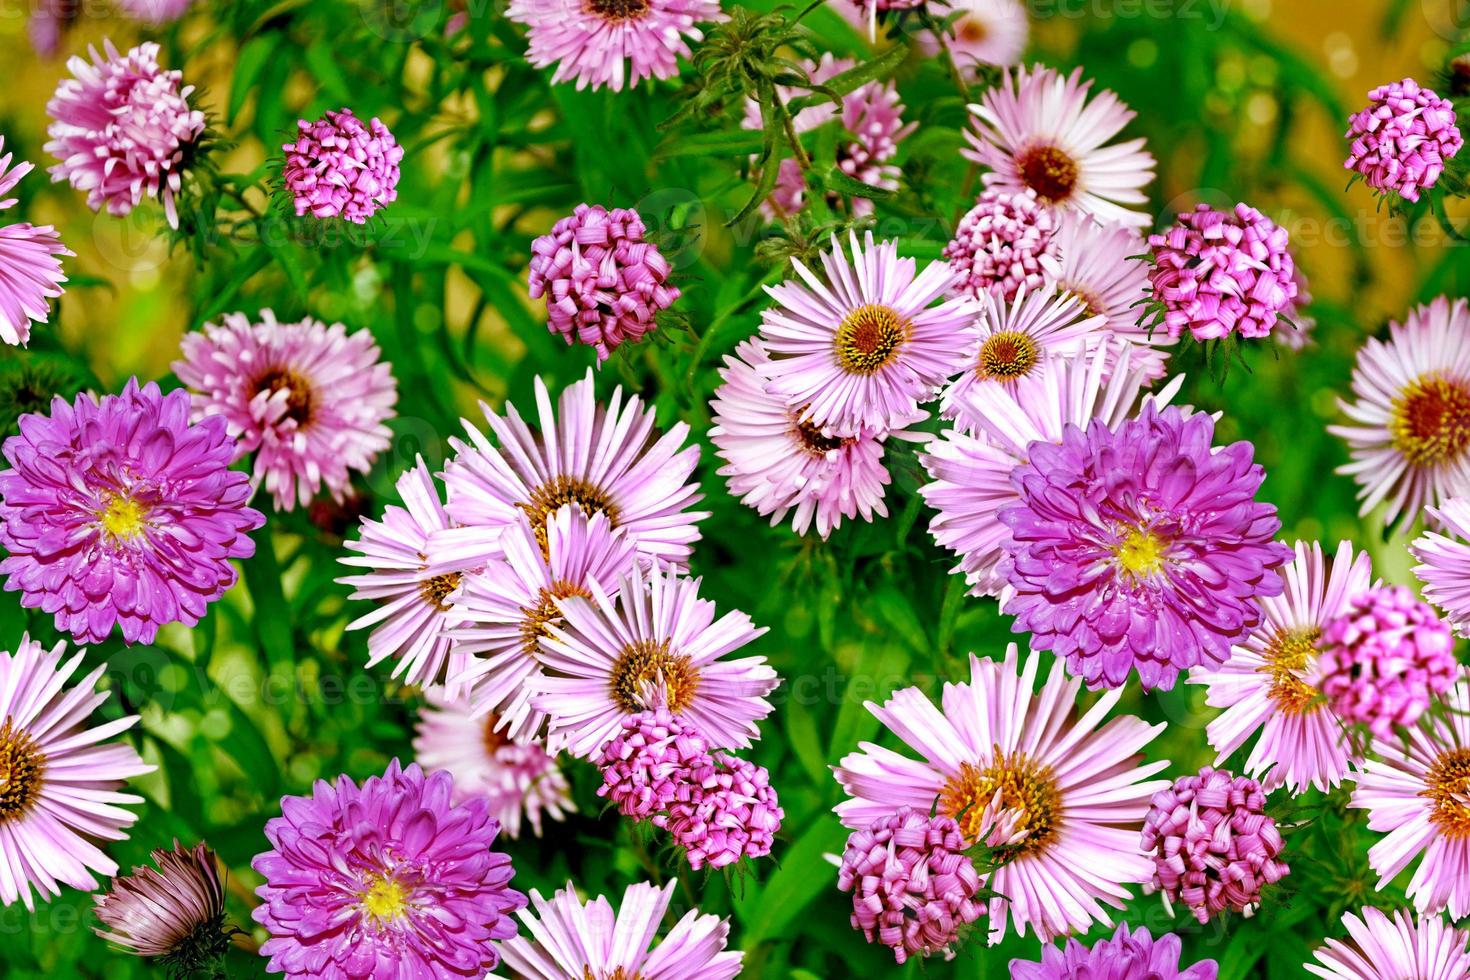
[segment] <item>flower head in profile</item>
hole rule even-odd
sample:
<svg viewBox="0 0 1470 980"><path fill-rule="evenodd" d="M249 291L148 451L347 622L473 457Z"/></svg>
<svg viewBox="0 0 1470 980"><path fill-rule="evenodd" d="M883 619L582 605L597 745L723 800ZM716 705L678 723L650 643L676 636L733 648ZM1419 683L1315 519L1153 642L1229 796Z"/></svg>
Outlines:
<svg viewBox="0 0 1470 980"><path fill-rule="evenodd" d="M1028 461L1010 476L1020 498L997 515L1012 533L1001 569L1014 593L1003 610L1016 617L1013 630L1030 632L1033 648L1053 651L1093 687L1119 687L1135 669L1145 689L1171 689L1178 671L1204 663L1224 663L1233 645L1244 640L1262 619L1258 599L1281 594L1283 587L1277 568L1291 557L1290 549L1271 540L1281 526L1274 505L1254 500L1265 475L1248 441L1213 448L1213 417L1145 403L1141 414L1112 428L1096 419L1085 428L1067 425L1060 444L1038 442L1028 448Z"/></svg>
<svg viewBox="0 0 1470 980"><path fill-rule="evenodd" d="M1243 641L1234 646L1226 663L1202 665L1191 670L1189 683L1207 685L1206 704L1224 711L1205 728L1210 745L1218 751L1217 766L1256 736L1243 768L1246 774L1260 779L1268 789L1283 785L1295 796L1311 785L1325 792L1341 783L1353 754L1340 722L1321 693L1317 665L1324 629L1369 590L1373 578L1370 557L1343 540L1329 564L1319 543L1296 542L1294 559L1279 570L1285 587L1280 595L1260 598L1261 622Z"/></svg>
<svg viewBox="0 0 1470 980"><path fill-rule="evenodd" d="M310 318L282 325L267 308L255 324L243 313L226 314L221 324L206 324L202 331L185 334L181 359L172 364L178 378L191 389L194 419L220 414L227 421L230 436L237 440L237 459L254 452L253 479L271 494L278 511L306 505L324 487L340 502L349 486L351 471L368 472L379 453L388 447L391 433L386 425L397 399L397 385L371 333L365 329L349 335L341 323L329 326Z"/></svg>
<svg viewBox="0 0 1470 980"><path fill-rule="evenodd" d="M1034 191L1027 187L1016 192L989 187L980 194L974 206L963 216L943 254L961 279L955 288L978 299L994 294L1009 303L1021 289L1035 290L1043 284L1043 262L1056 256L1057 217L1039 203Z"/></svg>
<svg viewBox="0 0 1470 980"><path fill-rule="evenodd" d="M1111 938L1100 940L1089 947L1070 937L1063 948L1044 946L1040 962L1013 959L1010 963L1011 980L1080 980L1084 978L1146 978L1150 980L1217 980L1218 964L1213 960L1201 960L1186 967L1180 964L1182 945L1178 935L1171 932L1155 939L1145 926L1133 931L1125 924L1120 926Z"/></svg>
<svg viewBox="0 0 1470 980"><path fill-rule="evenodd" d="M119 868L98 846L99 842L123 840L138 816L124 805L144 803L141 797L119 792L126 780L154 771L127 742L109 741L137 723L136 715L92 725L93 715L110 695L95 688L106 668L103 664L69 687L65 687L82 665L82 651L63 661L66 643L60 641L49 651L25 635L14 653L0 651L0 772L6 775L0 783L0 906L20 902L33 911L37 893L43 901L59 895L62 884L88 892L98 888L94 873L110 879Z"/></svg>
<svg viewBox="0 0 1470 980"><path fill-rule="evenodd" d="M591 583L591 599L576 596L558 601L562 624L546 626L549 635L541 640L542 675L531 680L534 708L549 715L549 744L579 757L589 757L617 733L625 717L662 706L681 719L695 725L713 748L748 748L759 733L756 724L773 710L766 697L780 681L763 656L729 659L725 656L764 634L744 612L732 611L715 620L715 603L699 597L700 581L657 569L647 574L637 567L619 584L616 601L598 583Z"/></svg>
<svg viewBox="0 0 1470 980"><path fill-rule="evenodd" d="M1440 980L1470 976L1470 934L1451 925L1440 915L1416 917L1401 909L1391 917L1375 907L1364 907L1360 914L1344 913L1341 920L1349 935L1346 940L1331 938L1313 952L1316 962L1303 965L1306 971L1325 980L1382 980L1401 977Z"/></svg>
<svg viewBox="0 0 1470 980"><path fill-rule="evenodd" d="M104 41L102 53L90 48L91 62L76 56L67 63L73 77L62 80L46 109L52 120L45 149L60 162L48 170L55 182L65 181L78 190L87 192L88 207L120 217L129 214L146 196L161 201L170 226L178 227L176 198L182 188L182 179L207 127L204 113L190 105L193 86L183 85L180 71L163 71L158 62L159 44L148 41L121 55L110 41Z"/></svg>
<svg viewBox="0 0 1470 980"><path fill-rule="evenodd" d="M430 691L427 704L420 711L413 744L417 761L426 772L446 770L454 777L453 803L473 798L485 799L491 816L511 839L519 838L523 823L529 824L535 836L541 836L544 816L557 821L576 809L567 780L554 757L545 750L544 744L534 739L509 737L498 727L496 715L476 715L464 699L453 700L436 691Z"/></svg>
<svg viewBox="0 0 1470 980"><path fill-rule="evenodd" d="M1382 193L1393 193L1406 200L1417 201L1421 191L1435 186L1448 161L1458 153L1465 142L1458 127L1453 102L1407 78L1372 89L1368 106L1351 116L1345 138L1350 141L1350 154L1343 166L1363 177L1370 188Z"/></svg>
<svg viewBox="0 0 1470 980"><path fill-rule="evenodd" d="M936 813L956 821L967 845L985 844L1000 862L985 883L998 896L989 900L990 941L999 942L1012 918L1022 936L1030 929L1042 941L1111 921L1105 906L1124 908L1131 884L1149 881L1153 865L1140 847L1140 833L1151 795L1168 783L1148 778L1166 768L1167 762L1140 764L1139 752L1164 729L1127 715L1104 721L1122 693L1110 690L1087 709L1076 705L1081 681L1068 679L1055 661L1039 692L1034 689L1041 658L1032 651L1022 663L1012 643L1003 662L970 657L971 678L968 683L946 684L938 708L916 687L898 691L882 706L869 703L866 707L921 759L865 742L836 767L836 778L850 797L835 808L845 827L861 831L907 807L920 814Z"/></svg>
<svg viewBox="0 0 1470 980"><path fill-rule="evenodd" d="M1050 68L1038 65L1007 72L1001 84L984 92L979 104L969 106L974 130L965 134L971 146L962 153L991 170L983 177L987 186L1017 190L1028 187L1049 207L1080 210L1104 222L1143 228L1150 223L1149 215L1134 208L1147 202L1142 188L1153 179L1155 162L1140 138L1120 143L1109 143L1136 114L1107 89L1089 98L1092 81L1082 82L1080 67L1067 77Z"/></svg>
<svg viewBox="0 0 1470 980"><path fill-rule="evenodd" d="M50 300L63 295L62 283L66 282L59 257L75 254L63 246L53 226L34 226L23 221L0 226L0 339L7 344L25 346L29 340L31 322L47 323L50 312ZM0 213L16 205L16 199L6 197L33 168L32 164L23 161L11 166L13 154L5 153L0 159ZM0 151L4 150L4 137L0 135Z"/></svg>
<svg viewBox="0 0 1470 980"><path fill-rule="evenodd" d="M526 897L509 887L514 872L508 856L491 849L500 828L480 798L451 803L453 778L444 770L426 776L416 764L402 769L394 759L382 776L372 776L359 785L343 775L334 783L318 780L310 797L283 797L282 816L268 820L264 831L273 849L256 856L250 866L266 880L255 892L262 900L252 916L271 936L259 949L269 960L266 970L292 978L373 976L460 978L477 980L500 962L494 941L512 938L517 931L511 913L526 906Z"/></svg>
<svg viewBox="0 0 1470 980"><path fill-rule="evenodd" d="M95 897L95 915L105 928L93 929L101 938L134 955L157 958L183 975L218 963L230 945L225 916L224 893L216 856L204 843L186 849L176 839L172 850L156 849L150 853L155 866L136 866L130 874L115 877L108 893Z"/></svg>
<svg viewBox="0 0 1470 980"><path fill-rule="evenodd" d="M7 591L20 591L22 606L54 614L56 625L82 642L102 642L117 625L127 643L152 643L160 625L176 621L192 627L238 577L229 559L250 557L255 548L248 535L264 523L264 516L245 505L251 493L246 475L228 469L235 450L222 417L211 417L190 425L188 393L178 389L164 396L154 382L141 386L131 378L120 395L79 395L71 405L56 397L49 416L27 415L20 420L21 434L5 440L3 453L11 468L0 472L0 542L9 554L0 564Z"/></svg>
<svg viewBox="0 0 1470 980"><path fill-rule="evenodd" d="M511 20L528 28L527 60L538 69L554 66L553 83L575 81L577 89L609 87L615 93L649 78L666 79L678 75L678 58L691 56L689 44L704 39L697 23L725 20L717 0L512 0L505 13Z"/></svg>
<svg viewBox="0 0 1470 980"><path fill-rule="evenodd" d="M795 258L791 262L802 282L789 281L765 288L776 303L763 312L760 339L771 360L761 368L767 390L799 410L801 420L837 435L864 428L900 427L915 415L919 404L935 398L941 386L971 360L977 341L973 323L977 308L974 299L961 296L930 305L950 292L956 280L953 270L944 262L933 263L917 276L915 259L899 257L896 242L875 243L870 231L861 245L853 233L848 258L834 236L831 250L821 255L824 276L820 278Z"/></svg>
<svg viewBox="0 0 1470 980"><path fill-rule="evenodd" d="M1447 533L1428 531L1413 542L1409 550L1421 563L1412 570L1424 584L1423 594L1427 600L1439 608L1456 633L1462 636L1470 635L1470 542L1470 498L1456 497L1446 501L1441 507L1425 509L1429 518Z"/></svg>
<svg viewBox="0 0 1470 980"><path fill-rule="evenodd" d="M376 116L364 124L348 107L339 112L330 110L318 120L298 120L296 140L283 146L282 184L291 196L297 216L311 214L317 218L339 217L359 225L396 200L403 150L386 126Z"/></svg>
<svg viewBox="0 0 1470 980"><path fill-rule="evenodd" d="M1352 380L1354 402L1338 402L1350 424L1329 426L1328 431L1346 440L1352 459L1337 471L1355 477L1362 516L1386 501L1385 523L1392 524L1397 517L1400 531L1412 525L1426 506L1440 507L1453 497L1470 495L1470 344L1462 342L1470 330L1470 314L1466 300L1441 297L1413 309L1404 323L1390 323L1388 342L1370 337L1359 350Z"/></svg>
<svg viewBox="0 0 1470 980"><path fill-rule="evenodd" d="M652 950L648 949L670 904L677 882L671 881L662 888L645 883L628 886L617 911L605 897L582 902L571 883L548 899L532 890L530 908L517 913L529 936L516 936L498 945L510 975L527 980L562 980L591 977L648 978L652 980L733 980L742 970L743 952L727 949L729 921L689 909Z"/></svg>

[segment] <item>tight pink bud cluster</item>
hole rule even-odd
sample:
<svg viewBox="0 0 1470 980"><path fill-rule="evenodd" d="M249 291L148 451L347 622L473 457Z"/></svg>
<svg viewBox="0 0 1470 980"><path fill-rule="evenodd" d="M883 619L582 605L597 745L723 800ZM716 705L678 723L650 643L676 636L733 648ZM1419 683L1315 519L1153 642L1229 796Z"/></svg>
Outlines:
<svg viewBox="0 0 1470 980"><path fill-rule="evenodd" d="M1346 722L1366 724L1375 737L1388 738L1394 726L1411 727L1429 707L1432 699L1452 687L1458 674L1451 629L1430 606L1418 600L1406 586L1395 586L1371 590L1325 627L1318 662L1320 687L1334 712Z"/></svg>
<svg viewBox="0 0 1470 980"><path fill-rule="evenodd" d="M708 744L695 728L671 716L665 708L624 717L622 730L605 747L599 762L604 781L597 794L614 802L621 814L637 820L650 820L668 810L678 798L690 772L709 758Z"/></svg>
<svg viewBox="0 0 1470 980"><path fill-rule="evenodd" d="M362 225L379 210L396 200L403 150L386 126L376 117L365 124L348 108L338 112L328 111L320 120L299 120L297 141L283 145L285 160L282 176L285 187L292 195L298 217L310 213L318 218L338 217Z"/></svg>
<svg viewBox="0 0 1470 980"><path fill-rule="evenodd" d="M546 297L549 330L562 336L568 344L581 343L595 348L601 361L622 343L637 340L655 327L655 315L671 305L681 292L666 282L672 268L654 243L645 240L646 226L634 209L609 209L583 203L532 244L529 272L529 294L532 299Z"/></svg>
<svg viewBox="0 0 1470 980"><path fill-rule="evenodd" d="M1249 339L1269 336L1280 314L1291 309L1298 289L1286 231L1253 208L1241 202L1228 215L1201 203L1194 212L1182 213L1168 231L1148 238L1154 262L1149 275L1154 298L1164 306L1163 326L1175 339L1188 330L1196 340L1220 339L1233 333Z"/></svg>
<svg viewBox="0 0 1470 980"><path fill-rule="evenodd" d="M1445 161L1457 155L1463 144L1452 103L1409 78L1378 87L1369 93L1369 105L1351 117L1345 137L1352 143L1344 167L1362 175L1369 186L1381 192L1394 192L1404 199L1417 202L1420 191L1434 186L1445 168Z"/></svg>
<svg viewBox="0 0 1470 980"><path fill-rule="evenodd" d="M952 241L942 251L952 268L962 277L955 290L977 297L989 291L1009 302L1023 286L1029 291L1041 286L1044 279L1043 260L1055 259L1059 248L1056 242L1057 221L1050 210L1042 206L1033 190L1027 188L1014 192L991 188L982 192L973 208L962 217Z"/></svg>
<svg viewBox="0 0 1470 980"><path fill-rule="evenodd" d="M1195 776L1182 777L1153 796L1142 834L1142 847L1155 861L1155 875L1146 890L1161 892L1169 903L1184 903L1202 924L1223 911L1251 912L1260 901L1262 888L1286 876L1290 868L1277 858L1285 845L1273 819L1264 813L1265 793L1256 780L1206 766Z"/></svg>
<svg viewBox="0 0 1470 980"><path fill-rule="evenodd" d="M839 888L853 894L852 926L862 931L868 942L878 942L892 949L899 965L912 956L947 953L962 929L985 913L985 903L973 900L982 883L971 859L964 854L966 845L958 824L951 817L931 816L903 807L891 816L877 820L867 829L850 834L839 871Z"/></svg>

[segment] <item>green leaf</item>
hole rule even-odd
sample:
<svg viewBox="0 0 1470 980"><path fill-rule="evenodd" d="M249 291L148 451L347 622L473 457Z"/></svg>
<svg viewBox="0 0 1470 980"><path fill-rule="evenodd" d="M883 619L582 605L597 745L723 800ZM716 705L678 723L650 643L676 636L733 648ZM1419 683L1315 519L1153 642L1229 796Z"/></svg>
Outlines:
<svg viewBox="0 0 1470 980"><path fill-rule="evenodd" d="M254 556L244 562L245 583L255 608L254 619L259 639L271 669L284 668L289 671L294 663L294 655L290 614L282 589L281 575L269 530L260 532Z"/></svg>
<svg viewBox="0 0 1470 980"><path fill-rule="evenodd" d="M769 939L778 938L824 890L836 888L836 870L826 863L823 854L840 851L848 833L831 812L823 812L790 848L781 853L781 867L761 890L751 889L735 902L736 913L746 927L740 943L749 952Z"/></svg>
<svg viewBox="0 0 1470 980"><path fill-rule="evenodd" d="M655 156L664 159L688 156L725 156L737 158L758 153L761 149L764 135L760 129L739 129L682 136L667 140L656 149Z"/></svg>
<svg viewBox="0 0 1470 980"><path fill-rule="evenodd" d="M250 39L240 49L233 73L226 117L227 124L233 125L252 89L265 67L269 63L279 41L279 35L273 33L260 35Z"/></svg>
<svg viewBox="0 0 1470 980"><path fill-rule="evenodd" d="M862 63L825 81L821 86L824 91L834 92L838 96L845 95L872 81L888 77L907 57L909 50L905 44L896 44L877 58ZM832 101L826 97L813 95L792 100L787 108L794 113L809 107Z"/></svg>

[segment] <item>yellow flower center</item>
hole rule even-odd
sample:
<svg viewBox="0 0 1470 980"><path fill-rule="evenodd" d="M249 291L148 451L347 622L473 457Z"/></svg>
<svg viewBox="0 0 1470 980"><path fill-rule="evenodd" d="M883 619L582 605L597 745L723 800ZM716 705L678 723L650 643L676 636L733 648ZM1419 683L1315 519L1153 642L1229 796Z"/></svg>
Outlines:
<svg viewBox="0 0 1470 980"><path fill-rule="evenodd" d="M15 728L8 717L0 727L0 825L23 816L39 795L45 766L45 757L39 752L33 739L28 733Z"/></svg>
<svg viewBox="0 0 1470 980"><path fill-rule="evenodd" d="M690 704L699 684L699 674L688 655L670 654L668 641L640 640L624 648L612 668L610 685L613 698L624 711L634 713L647 709L641 694L644 686L661 682L667 693L667 708L676 715Z"/></svg>
<svg viewBox="0 0 1470 980"><path fill-rule="evenodd" d="M113 493L108 495L106 505L99 515L99 523L103 532L115 542L133 539L142 535L146 527L147 508L136 500L123 494Z"/></svg>
<svg viewBox="0 0 1470 980"><path fill-rule="evenodd" d="M871 375L893 360L908 336L911 325L892 308L876 304L867 304L849 312L838 327L835 339L835 350L839 366L851 374Z"/></svg>
<svg viewBox="0 0 1470 980"><path fill-rule="evenodd" d="M360 906L367 915L381 922L388 922L403 916L409 908L409 892L403 885L389 875L374 875L369 887L360 893Z"/></svg>
<svg viewBox="0 0 1470 980"><path fill-rule="evenodd" d="M989 336L979 350L976 373L979 378L1007 381L1025 376L1037 363L1039 351L1034 339L1023 333L1012 331L1005 331Z"/></svg>
<svg viewBox="0 0 1470 980"><path fill-rule="evenodd" d="M1426 788L1419 794L1434 802L1430 819L1447 838L1458 839L1470 837L1470 748L1456 748L1443 753L1431 766L1426 776Z"/></svg>
<svg viewBox="0 0 1470 980"><path fill-rule="evenodd" d="M1433 375L1426 375L1409 384L1395 401L1389 427L1394 447L1411 463L1422 466L1433 466L1459 457L1470 444L1470 388L1461 383Z"/></svg>
<svg viewBox="0 0 1470 980"><path fill-rule="evenodd" d="M529 501L517 505L531 517L536 537L544 554L548 553L546 523L551 515L567 504L576 504L588 518L598 513L604 514L613 528L619 524L619 512L606 491L580 478L562 475L556 477L532 491Z"/></svg>
<svg viewBox="0 0 1470 980"><path fill-rule="evenodd" d="M1016 159L1016 165L1023 182L1034 191L1044 202L1055 203L1069 199L1076 187L1080 173L1078 165L1075 160L1060 148L1049 145L1039 145L1023 151Z"/></svg>
<svg viewBox="0 0 1470 980"><path fill-rule="evenodd" d="M618 967L612 971L606 971L594 973L592 967L585 967L581 980L641 980L641 974L635 972L631 974L626 973L624 967Z"/></svg>
<svg viewBox="0 0 1470 980"><path fill-rule="evenodd" d="M591 593L576 583L568 581L557 581L551 587L540 589L538 605L531 607L522 607L523 617L519 627L523 652L532 657L538 656L540 639L550 634L546 625L562 621L556 601L576 596L591 598Z"/></svg>
<svg viewBox="0 0 1470 980"><path fill-rule="evenodd" d="M1162 569L1166 560L1167 542L1150 530L1142 527L1134 527L1126 536L1122 542L1113 548L1115 558L1121 571L1132 578L1141 579L1153 575Z"/></svg>
<svg viewBox="0 0 1470 980"><path fill-rule="evenodd" d="M446 612L452 607L446 598L459 587L462 576L460 572L450 572L424 580L419 585L419 590L421 597L425 602L440 612Z"/></svg>
<svg viewBox="0 0 1470 980"><path fill-rule="evenodd" d="M973 844L981 840L999 823L1007 824L1007 836L1017 841L1009 846L1016 856L1041 851L1055 839L1061 815L1061 795L1050 768L1041 766L1019 753L1007 756L997 750L994 760L984 768L965 762L948 780L941 791L938 808L939 812L956 820L966 840Z"/></svg>
<svg viewBox="0 0 1470 980"><path fill-rule="evenodd" d="M1319 707L1318 692L1301 678L1317 652L1317 644L1322 631L1316 626L1303 629L1279 630L1267 641L1265 653L1266 664L1256 670L1271 677L1268 695L1282 713L1290 715L1309 714Z"/></svg>

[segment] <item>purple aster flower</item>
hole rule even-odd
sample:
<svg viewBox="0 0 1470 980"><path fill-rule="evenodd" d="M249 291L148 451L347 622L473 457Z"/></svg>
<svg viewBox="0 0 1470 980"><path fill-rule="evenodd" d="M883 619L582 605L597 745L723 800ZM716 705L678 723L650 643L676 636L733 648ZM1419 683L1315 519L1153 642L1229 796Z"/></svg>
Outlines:
<svg viewBox="0 0 1470 980"><path fill-rule="evenodd" d="M1253 500L1265 474L1247 441L1212 448L1213 418L1146 403L1140 416L1111 428L1096 419L1084 429L1068 424L1059 445L1037 441L1028 448L1029 460L1011 474L1020 499L998 515L1011 534L1001 572L1016 592L1004 610L1016 617L1013 630L1032 633L1031 645L1066 658L1070 670L1094 688L1121 686L1135 667L1145 688L1171 689L1178 671L1201 664L1222 664L1235 643L1243 642L1262 619L1257 599L1280 594L1284 585L1275 569L1292 558L1291 549L1272 540L1281 525L1273 505Z"/></svg>
<svg viewBox="0 0 1470 980"><path fill-rule="evenodd" d="M74 77L62 81L46 108L52 121L44 149L61 161L49 169L54 182L67 181L75 189L87 192L88 207L118 216L128 215L145 196L161 200L169 225L178 228L176 198L182 187L182 176L207 126L204 113L189 104L194 87L183 85L180 71L163 71L158 64L159 44L143 43L122 56L110 41L104 41L103 54L89 48L92 62L74 56L67 64Z"/></svg>
<svg viewBox="0 0 1470 980"><path fill-rule="evenodd" d="M165 963L177 964L182 975L189 965L219 960L230 945L225 919L225 901L216 856L203 842L188 850L175 840L172 850L156 849L150 853L156 867L136 866L130 874L115 878L107 894L95 897L95 915L106 929L93 929L98 935L133 955L162 958Z"/></svg>
<svg viewBox="0 0 1470 980"><path fill-rule="evenodd" d="M716 0L513 0L505 12L512 21L529 27L526 59L537 68L557 66L551 80L555 83L575 80L577 90L607 86L616 92L648 78L667 79L678 74L678 57L691 55L688 41L698 42L704 38L696 23L726 19Z"/></svg>
<svg viewBox="0 0 1470 980"><path fill-rule="evenodd" d="M396 199L403 150L386 127L376 116L365 124L347 107L339 112L329 111L316 121L298 120L296 141L282 145L285 157L281 181L292 196L297 216L309 213L318 218L339 217L360 225Z"/></svg>
<svg viewBox="0 0 1470 980"><path fill-rule="evenodd" d="M180 381L192 390L195 419L217 414L225 417L239 459L254 451L253 480L271 494L278 511L306 505L324 485L338 502L344 499L353 471L368 473L377 455L389 446L391 433L386 425L397 399L396 381L368 329L349 335L341 323L328 326L311 318L281 325L267 308L257 324L241 313L227 314L221 325L206 324L202 331L184 335L181 358L172 365Z"/></svg>
<svg viewBox="0 0 1470 980"><path fill-rule="evenodd" d="M1186 968L1180 967L1181 941L1177 935L1170 933L1154 939L1146 927L1140 926L1134 933L1123 923L1111 938L1097 941L1090 949L1074 938L1068 939L1063 949L1045 945L1040 962L1012 959L1010 966L1011 980L1081 980L1085 978L1129 980L1144 978L1148 980L1217 980L1218 964L1213 960L1202 960Z"/></svg>
<svg viewBox="0 0 1470 980"><path fill-rule="evenodd" d="M54 228L20 222L0 227L0 339L8 344L25 346L29 339L31 321L47 323L50 310L49 300L61 296L64 291L60 284L66 282L58 256L70 256L74 254L63 246ZM13 154L5 153L0 159L0 213L15 205L17 199L5 197L34 166L24 160L11 167ZM4 146L4 137L0 135L0 152Z"/></svg>
<svg viewBox="0 0 1470 980"><path fill-rule="evenodd" d="M974 899L982 883L971 859L964 854L967 844L955 820L947 816L930 816L903 806L892 815L875 820L870 827L853 832L848 838L839 872L839 889L852 893L851 923L870 943L879 942L891 948L899 965L912 956L951 955L951 947L960 937L960 931L986 912L985 902Z"/></svg>
<svg viewBox="0 0 1470 980"><path fill-rule="evenodd" d="M1160 892L1167 907L1182 902L1202 924L1226 910L1250 914L1259 904L1263 887L1276 883L1288 874L1290 868L1278 858L1285 844L1273 819L1264 812L1266 795L1257 780L1204 766L1196 776L1181 777L1170 787L1155 794L1143 826L1142 843L1155 862L1154 877L1144 890Z"/></svg>
<svg viewBox="0 0 1470 980"><path fill-rule="evenodd" d="M1394 728L1414 725L1435 698L1452 688L1461 670L1453 651L1454 641L1449 625L1440 619L1429 605L1418 600L1406 586L1383 586L1367 592L1325 626L1321 639L1322 650L1317 661L1321 688L1336 716L1349 723L1363 723L1376 738L1388 738Z"/></svg>
<svg viewBox="0 0 1470 980"><path fill-rule="evenodd" d="M1452 102L1409 78L1377 87L1369 93L1369 105L1350 117L1345 137L1352 144L1344 167L1362 175L1369 186L1379 192L1392 192L1409 201L1418 201L1420 191L1434 186L1444 169L1446 161L1458 153L1463 144Z"/></svg>
<svg viewBox="0 0 1470 980"><path fill-rule="evenodd" d="M699 761L690 771L678 797L665 814L654 819L655 825L666 828L694 870L724 868L744 858L758 858L769 854L784 814L765 768L721 751Z"/></svg>
<svg viewBox="0 0 1470 980"><path fill-rule="evenodd" d="M964 215L943 254L961 278L955 288L977 298L993 292L1009 303L1022 288L1033 291L1043 283L1043 261L1055 258L1058 247L1055 241L1058 219L1051 211L1041 205L1033 189L1023 188L1013 191L990 187L980 194L975 205Z"/></svg>
<svg viewBox="0 0 1470 980"><path fill-rule="evenodd" d="M72 633L80 642L101 643L118 624L127 643L152 643L160 624L177 621L192 627L237 578L229 559L249 557L255 549L247 534L264 524L264 515L246 506L250 490L246 475L228 469L235 450L222 417L188 423L189 394L179 389L164 396L154 382L141 387L131 378L120 395L79 395L73 405L55 398L50 416L22 415L19 435L6 440L2 451L12 469L0 472L0 542L9 554L0 564L7 591L21 591L21 605L54 614L57 628Z"/></svg>
<svg viewBox="0 0 1470 980"><path fill-rule="evenodd" d="M656 326L656 315L673 304L681 290L666 283L671 268L655 244L645 240L646 226L636 210L578 204L573 214L556 222L550 233L533 240L529 270L529 294L532 299L546 298L549 330L562 336L569 346L577 342L594 347L601 362L623 342L636 342Z"/></svg>
<svg viewBox="0 0 1470 980"><path fill-rule="evenodd" d="M1201 203L1194 212L1181 213L1167 233L1151 235L1148 240L1154 263L1149 273L1153 299L1163 305L1163 328L1176 339L1187 329L1197 341L1217 339L1236 334L1247 339L1269 336L1280 315L1291 311L1298 287L1286 232L1251 206L1240 203L1228 215Z"/></svg>
<svg viewBox="0 0 1470 980"><path fill-rule="evenodd" d="M293 978L333 980L352 978L481 978L500 961L493 941L513 938L517 929L510 913L526 906L526 897L508 886L514 873L509 857L491 849L500 828L479 798L452 805L453 779L443 770L427 776L414 764L402 770L395 759L382 776L369 777L360 787L344 775L333 784L318 780L310 797L283 797L282 816L268 821L264 831L273 849L255 857L251 867L266 879L255 893L263 900L252 915L271 935L259 951L270 960L266 970Z"/></svg>

